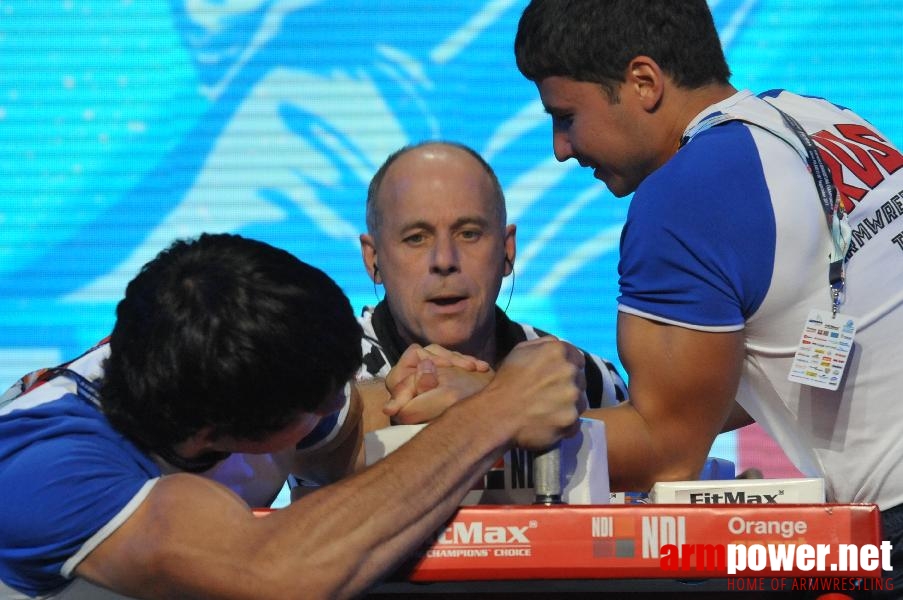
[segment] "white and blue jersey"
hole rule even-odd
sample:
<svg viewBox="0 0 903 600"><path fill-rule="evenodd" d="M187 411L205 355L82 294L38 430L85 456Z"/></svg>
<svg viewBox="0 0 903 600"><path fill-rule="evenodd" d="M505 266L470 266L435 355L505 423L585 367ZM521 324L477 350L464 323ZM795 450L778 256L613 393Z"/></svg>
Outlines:
<svg viewBox="0 0 903 600"><path fill-rule="evenodd" d="M776 439L803 473L825 477L829 499L842 502L876 502L883 509L903 503L903 436L897 431L903 421L903 372L899 342L903 320L903 156L874 127L850 111L821 100L775 90L758 96L743 91L701 112L685 131L683 148L636 189L621 239L619 311L700 331L744 331L747 352L738 394L739 403ZM788 381L793 357L810 309L831 310L828 271L832 240L812 175L807 168L804 148L774 106L793 116L814 141L847 210L853 236L846 267L846 294L839 312L859 319L856 339L844 379L836 392ZM727 115L734 120L707 127L717 115Z"/></svg>
<svg viewBox="0 0 903 600"><path fill-rule="evenodd" d="M111 426L98 404L97 393L109 347L105 343L60 369L45 373L39 386L32 380L21 382L0 399L0 598L64 595L79 562L134 513L161 476L177 470L158 457L143 452ZM232 488L252 506L262 506L274 498L285 481L291 462L291 448L285 455L232 455L201 475ZM327 419L298 445L300 449L316 447L333 437L341 426L348 409L347 399L345 408Z"/></svg>

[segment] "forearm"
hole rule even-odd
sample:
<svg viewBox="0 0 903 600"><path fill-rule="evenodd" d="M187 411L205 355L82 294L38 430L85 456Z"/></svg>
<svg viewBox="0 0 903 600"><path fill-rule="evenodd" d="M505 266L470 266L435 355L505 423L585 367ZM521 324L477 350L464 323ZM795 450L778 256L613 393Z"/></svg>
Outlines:
<svg viewBox="0 0 903 600"><path fill-rule="evenodd" d="M440 420L431 425L390 456L355 476L305 498L270 518L277 517L284 522L279 526L281 543L286 544L285 552L315 556L317 564L307 572L316 574L325 589L332 583L341 587L329 590L327 595L342 597L358 594L413 551L419 543L437 529L454 510L477 478L489 468L507 447L505 432L492 425L491 398L475 398L467 403L484 402L480 409L458 410L454 407Z"/></svg>
<svg viewBox="0 0 903 600"><path fill-rule="evenodd" d="M606 425L607 455L611 491L647 491L657 481L694 479L700 471L707 455L707 450L701 450L707 444L698 444L695 449L691 445L675 443L675 438L646 421L631 403L626 402L614 407L586 411L582 416L604 421Z"/></svg>
<svg viewBox="0 0 903 600"><path fill-rule="evenodd" d="M290 509L303 511L305 504L317 512L322 537L307 536L304 542L309 551L328 547L334 570L318 569L341 586L329 594L343 597L359 593L409 554L447 519L473 484L513 444L532 449L546 448L575 428L582 389L577 383L583 365L575 365L583 357L572 347L553 340L538 340L520 345L511 353L491 383L482 391L453 406L402 447L358 475L318 492L329 500L330 509L313 494ZM381 506L381 511L374 516L373 506ZM348 547L356 549L356 554L349 554Z"/></svg>
<svg viewBox="0 0 903 600"><path fill-rule="evenodd" d="M512 444L532 449L546 448L574 429L582 388L578 385L578 362L571 347L552 340L518 345L488 388L452 407L401 448L369 468L329 486L263 518L255 518L237 495L215 482L194 475L178 474L162 478L130 517L87 556L77 568L77 574L123 594L149 598L342 598L359 594L402 561L449 517L472 485Z"/></svg>
<svg viewBox="0 0 903 600"><path fill-rule="evenodd" d="M589 411L586 416L605 420L608 445L609 471L613 490L646 490L657 481L695 478L702 467L713 441L728 420L733 407L745 353L743 331L716 333L693 330L652 321L621 312L618 318L618 348L630 379L629 401L615 407Z"/></svg>
<svg viewBox="0 0 903 600"><path fill-rule="evenodd" d="M234 493L212 481L194 475L178 474L162 478L132 515L80 563L76 574L127 596L163 599L173 598L224 599L346 598L361 593L406 557L450 516L471 485L507 449L509 433L492 424L503 419L492 411L491 394L480 405L474 401L469 412L454 409L386 459L361 472L325 488L267 516L256 518Z"/></svg>

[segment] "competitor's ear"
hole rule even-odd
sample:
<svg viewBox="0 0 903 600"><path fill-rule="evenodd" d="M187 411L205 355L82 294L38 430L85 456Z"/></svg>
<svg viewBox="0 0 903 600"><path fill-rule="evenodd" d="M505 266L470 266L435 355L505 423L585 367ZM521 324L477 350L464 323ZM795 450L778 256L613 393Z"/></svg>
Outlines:
<svg viewBox="0 0 903 600"><path fill-rule="evenodd" d="M516 252L516 224L509 224L506 228L504 243L504 268L503 275L508 276L513 271Z"/></svg>
<svg viewBox="0 0 903 600"><path fill-rule="evenodd" d="M377 253L373 236L366 234L361 234L359 237L362 257L365 267L372 281L376 284L381 284L382 281L378 266Z"/></svg>
<svg viewBox="0 0 903 600"><path fill-rule="evenodd" d="M655 60L645 55L640 55L633 58L628 64L625 75L627 93L632 93L639 101L642 108L648 112L652 112L658 107L663 95L667 77L661 68Z"/></svg>

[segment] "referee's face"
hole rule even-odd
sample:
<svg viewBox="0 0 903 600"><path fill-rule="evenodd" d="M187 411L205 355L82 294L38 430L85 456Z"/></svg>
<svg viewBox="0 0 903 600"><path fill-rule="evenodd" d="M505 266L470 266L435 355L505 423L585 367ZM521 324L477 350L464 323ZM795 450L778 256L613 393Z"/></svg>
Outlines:
<svg viewBox="0 0 903 600"><path fill-rule="evenodd" d="M381 185L378 200L381 222L377 236L362 236L362 248L371 273L375 264L400 336L408 343L433 343L490 361L494 360L494 310L502 279L513 260L515 227L502 224L493 180L476 159L460 149L443 145L429 145L407 152L391 165Z"/></svg>

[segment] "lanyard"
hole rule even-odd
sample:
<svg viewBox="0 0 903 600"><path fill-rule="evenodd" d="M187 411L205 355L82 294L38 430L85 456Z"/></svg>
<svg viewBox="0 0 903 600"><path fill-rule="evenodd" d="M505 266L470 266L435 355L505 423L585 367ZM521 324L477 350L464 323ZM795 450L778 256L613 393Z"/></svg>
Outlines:
<svg viewBox="0 0 903 600"><path fill-rule="evenodd" d="M832 237L833 247L830 255L829 280L832 302L832 314L836 316L845 288L845 277L844 268L852 234L840 196L831 178L827 167L822 159L814 142L795 118L771 104L781 115L784 121L801 142L806 152L806 161L816 186L817 193L824 212L829 232Z"/></svg>
<svg viewBox="0 0 903 600"><path fill-rule="evenodd" d="M89 380L82 375L70 369L66 365L48 370L48 375L47 379L57 376L63 376L72 379L77 384L77 395L81 398L87 400L97 406L100 406L100 392L99 387L96 383Z"/></svg>
<svg viewBox="0 0 903 600"><path fill-rule="evenodd" d="M828 278L832 304L832 314L836 315L845 291L845 263L852 236L852 232L837 189L830 177L830 173L810 135L804 130L797 120L771 103L765 101L781 115L785 123L802 145L805 151L804 159L813 178L818 196L824 212L829 232L832 238ZM761 128L789 142L784 135L754 121L727 113L717 112L704 119L686 133L681 142L682 146L700 132L711 127L733 120L739 120Z"/></svg>
<svg viewBox="0 0 903 600"><path fill-rule="evenodd" d="M76 396L100 407L100 392L98 384L89 380L82 375L68 368L69 362L56 367L41 369L27 374L14 385L3 397L4 403L9 402L31 391L37 387L57 377L64 377L68 378L76 383Z"/></svg>

